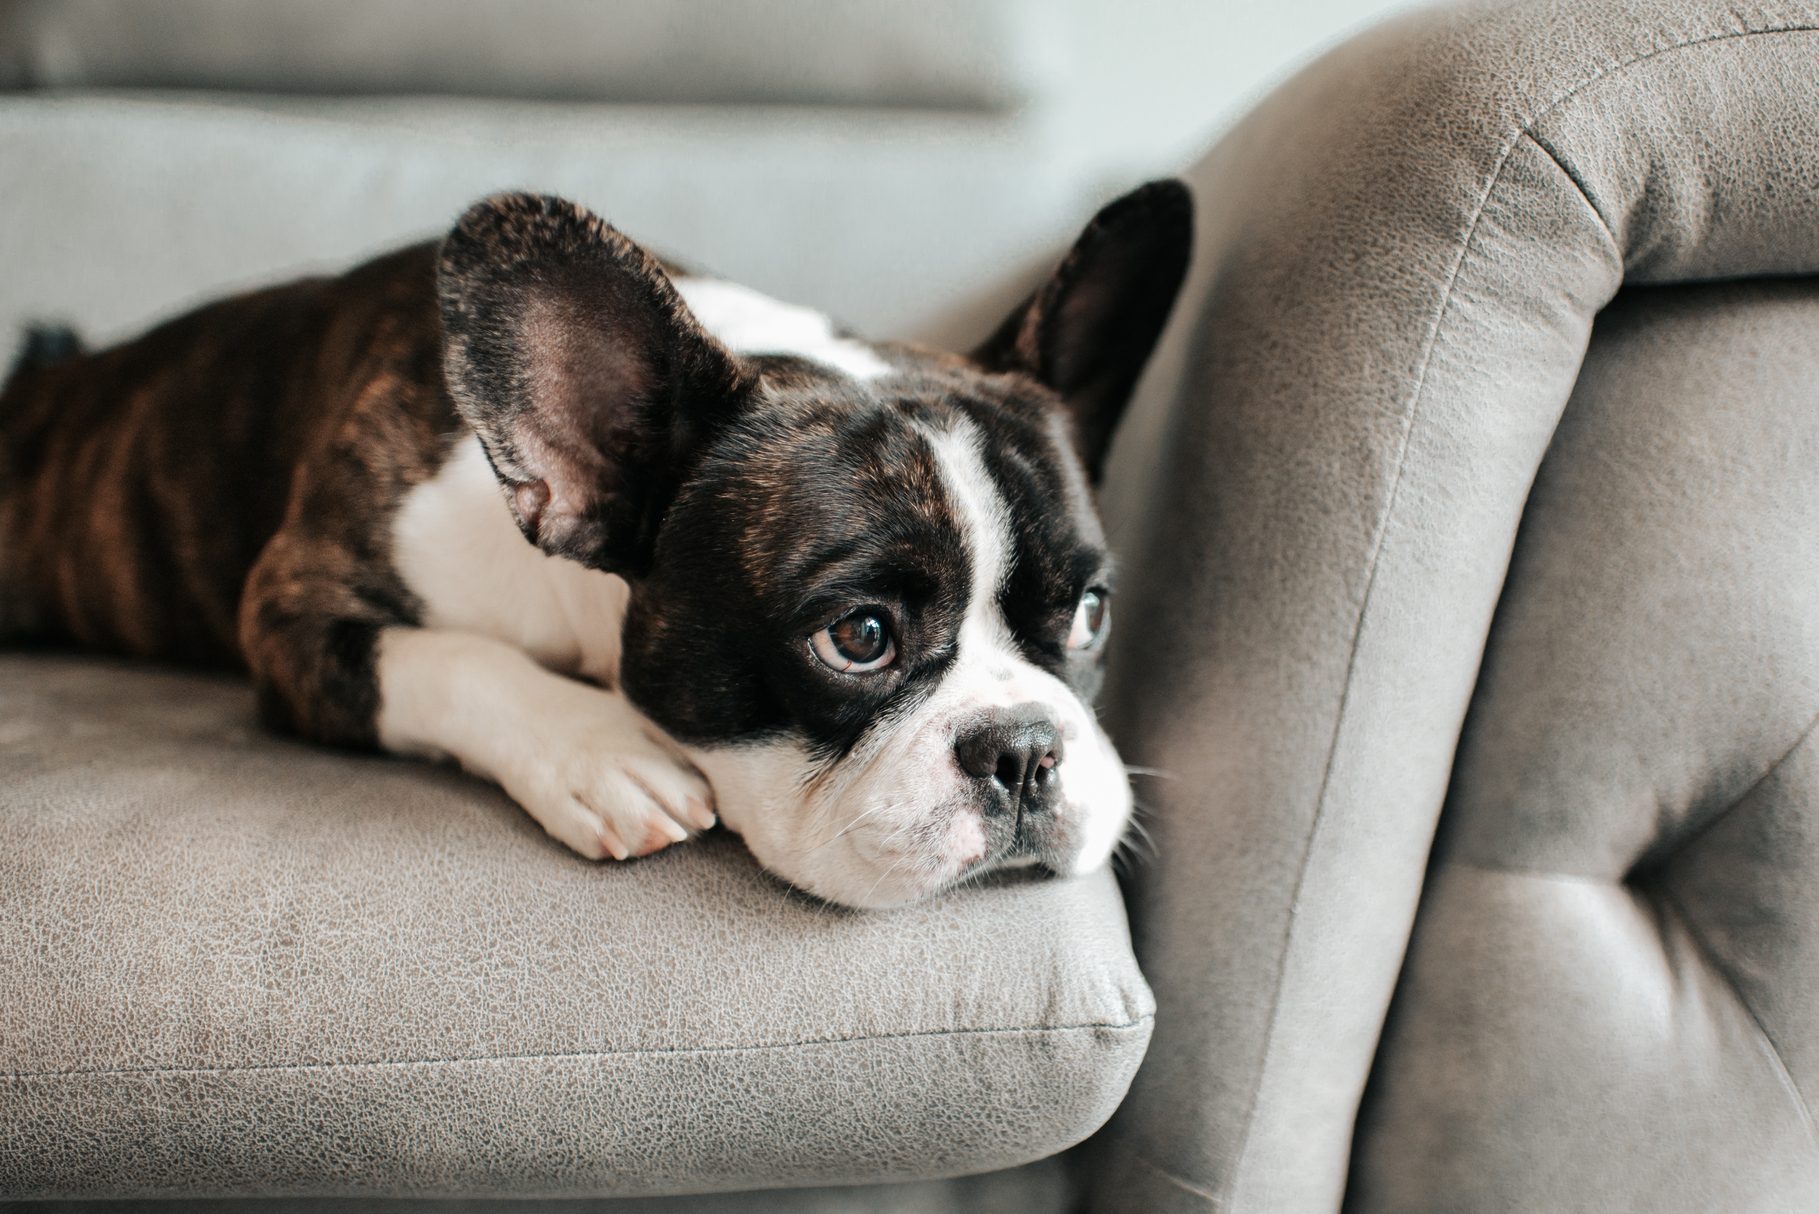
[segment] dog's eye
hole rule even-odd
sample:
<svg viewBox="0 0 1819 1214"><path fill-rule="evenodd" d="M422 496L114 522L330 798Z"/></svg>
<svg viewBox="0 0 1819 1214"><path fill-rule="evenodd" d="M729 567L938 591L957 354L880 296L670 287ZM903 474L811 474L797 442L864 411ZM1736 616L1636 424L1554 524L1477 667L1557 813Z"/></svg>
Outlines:
<svg viewBox="0 0 1819 1214"><path fill-rule="evenodd" d="M1074 650L1087 650L1097 647L1109 630L1110 621L1109 592L1096 587L1087 590L1083 593L1076 610L1066 643L1068 648Z"/></svg>
<svg viewBox="0 0 1819 1214"><path fill-rule="evenodd" d="M811 636L811 647L816 657L829 668L844 673L863 673L887 667L896 658L896 647L888 618L875 609L862 609L839 619Z"/></svg>

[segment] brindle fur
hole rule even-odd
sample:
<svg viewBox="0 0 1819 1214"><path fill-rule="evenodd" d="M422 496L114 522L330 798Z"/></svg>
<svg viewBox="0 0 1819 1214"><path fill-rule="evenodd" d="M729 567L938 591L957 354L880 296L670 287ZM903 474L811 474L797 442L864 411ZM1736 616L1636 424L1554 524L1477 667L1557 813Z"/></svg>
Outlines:
<svg viewBox="0 0 1819 1214"><path fill-rule="evenodd" d="M0 396L0 594L15 632L136 656L248 668L257 676L267 717L324 741L359 745L373 742L373 637L385 624L414 622L416 607L387 560L389 509L409 487L433 473L461 422L442 384L433 245L423 244L379 259L340 277L301 281L203 307L116 348L43 366L23 365Z"/></svg>

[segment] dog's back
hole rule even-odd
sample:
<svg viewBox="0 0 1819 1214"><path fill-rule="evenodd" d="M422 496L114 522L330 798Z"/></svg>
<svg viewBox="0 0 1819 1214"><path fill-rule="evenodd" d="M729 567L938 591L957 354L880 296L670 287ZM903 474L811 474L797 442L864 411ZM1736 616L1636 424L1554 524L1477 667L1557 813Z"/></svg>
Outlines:
<svg viewBox="0 0 1819 1214"><path fill-rule="evenodd" d="M39 636L132 654L223 664L240 662L237 615L246 573L286 515L295 469L310 451L334 440L376 380L406 378L433 390L405 395L432 400L429 432L454 426L452 408L436 409L437 351L433 246L422 245L379 259L338 278L306 280L223 301L179 317L124 345L86 354L67 330L35 329L0 395L0 639Z"/></svg>

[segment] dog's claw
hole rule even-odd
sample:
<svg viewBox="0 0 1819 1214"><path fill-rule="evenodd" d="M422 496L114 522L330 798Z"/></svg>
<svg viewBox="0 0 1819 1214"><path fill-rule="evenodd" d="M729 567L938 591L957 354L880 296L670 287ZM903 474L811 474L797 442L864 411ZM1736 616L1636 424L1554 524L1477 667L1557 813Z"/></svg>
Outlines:
<svg viewBox="0 0 1819 1214"><path fill-rule="evenodd" d="M611 826L601 823L599 835L602 844L607 854L616 860L622 861L628 858L630 853L621 839Z"/></svg>

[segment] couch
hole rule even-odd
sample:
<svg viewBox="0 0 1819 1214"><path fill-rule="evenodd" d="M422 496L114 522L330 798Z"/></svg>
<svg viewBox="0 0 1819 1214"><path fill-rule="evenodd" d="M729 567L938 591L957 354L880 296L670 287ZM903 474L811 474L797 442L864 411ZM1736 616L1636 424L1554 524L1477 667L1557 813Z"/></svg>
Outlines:
<svg viewBox="0 0 1819 1214"><path fill-rule="evenodd" d="M1529 0L1424 10L1351 41L1277 89L1191 168L1202 234L1184 301L1112 457L1104 505L1126 565L1104 715L1133 765L1147 834L1120 881L1007 879L891 915L836 913L789 896L722 837L622 868L566 857L494 793L451 772L314 750L260 734L238 680L41 652L0 661L0 1194L17 1198L532 1197L615 1199L606 1209L1265 1211L1777 1211L1819 1206L1819 883L1819 157L1819 8L1809 3ZM1042 178L1047 148L991 95L942 111L837 110L777 124L752 111L626 109L615 97L531 101L172 98L170 69L65 58L60 90L0 102L0 158L9 165L0 313L61 312L107 333L194 293L367 247L504 183L566 189L712 265L876 326L958 337L995 292L917 310L987 262L1005 294L1083 206L1092 183ZM894 301L868 275L886 268L912 276Z"/></svg>

